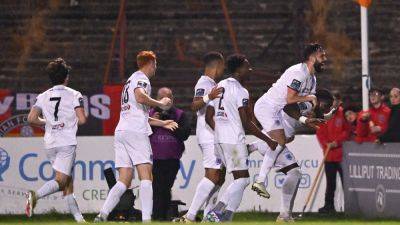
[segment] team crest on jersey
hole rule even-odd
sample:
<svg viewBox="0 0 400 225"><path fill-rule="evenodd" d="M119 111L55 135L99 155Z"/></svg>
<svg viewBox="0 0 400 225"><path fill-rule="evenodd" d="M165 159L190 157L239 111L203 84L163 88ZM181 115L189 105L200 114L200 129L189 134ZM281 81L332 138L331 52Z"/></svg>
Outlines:
<svg viewBox="0 0 400 225"><path fill-rule="evenodd" d="M243 99L242 102L243 107L244 106L248 106L249 102L249 99Z"/></svg>
<svg viewBox="0 0 400 225"><path fill-rule="evenodd" d="M294 78L291 84L290 83L290 88L294 89L295 90L299 91L301 86L301 82L299 80L295 79Z"/></svg>
<svg viewBox="0 0 400 225"><path fill-rule="evenodd" d="M287 160L292 160L293 158L293 156L289 153L285 155L285 156Z"/></svg>
<svg viewBox="0 0 400 225"><path fill-rule="evenodd" d="M200 97L204 96L205 92L205 89L201 88L200 88L198 89L197 89L195 93L195 97Z"/></svg>
<svg viewBox="0 0 400 225"><path fill-rule="evenodd" d="M143 81L138 81L137 86L138 87L146 88L147 87L147 83Z"/></svg>

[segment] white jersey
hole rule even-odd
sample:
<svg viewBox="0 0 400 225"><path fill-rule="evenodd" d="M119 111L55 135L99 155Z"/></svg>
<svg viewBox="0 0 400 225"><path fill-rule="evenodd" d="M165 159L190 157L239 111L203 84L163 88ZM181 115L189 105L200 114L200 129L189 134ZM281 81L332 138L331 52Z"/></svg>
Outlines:
<svg viewBox="0 0 400 225"><path fill-rule="evenodd" d="M149 119L149 107L145 105L138 103L136 100L134 92L136 88L143 88L147 95L151 95L151 87L150 82L148 78L144 73L140 71L135 71L127 81L123 89L121 97L121 107L120 118L117 126L115 131L133 131L139 133L144 133L150 136L152 132L148 121Z"/></svg>
<svg viewBox="0 0 400 225"><path fill-rule="evenodd" d="M78 127L78 120L75 109L79 107L83 107L83 98L80 92L67 87L63 85L56 85L37 96L35 105L33 106L41 110L42 114L46 121L45 128L45 133L44 140L46 149L72 145L77 145L76 134Z"/></svg>
<svg viewBox="0 0 400 225"><path fill-rule="evenodd" d="M236 79L232 78L228 78L218 83L218 87L223 87L224 89L223 95L219 98L214 99L211 105L213 105L215 110L215 143L236 144L245 144L245 133L239 113L239 108L243 107L248 105L249 99L249 93Z"/></svg>
<svg viewBox="0 0 400 225"><path fill-rule="evenodd" d="M316 90L316 77L310 74L307 65L304 63L299 63L288 68L282 75L262 97L257 101L269 102L282 108L287 104L287 89L288 87L298 92L298 96L305 96L311 94L315 94Z"/></svg>
<svg viewBox="0 0 400 225"><path fill-rule="evenodd" d="M196 134L198 141L199 145L200 144L214 143L214 133L212 129L206 124L205 117L206 109L207 105L197 111L197 117ZM206 75L202 75L199 79L196 84L194 89L195 93L194 97L202 97L209 94L211 92L212 88L216 86L216 82L212 79Z"/></svg>

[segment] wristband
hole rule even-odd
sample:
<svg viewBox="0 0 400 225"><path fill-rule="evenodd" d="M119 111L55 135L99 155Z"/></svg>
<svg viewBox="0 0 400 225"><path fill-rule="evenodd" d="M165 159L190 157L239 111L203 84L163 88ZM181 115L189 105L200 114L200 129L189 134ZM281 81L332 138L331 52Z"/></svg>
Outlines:
<svg viewBox="0 0 400 225"><path fill-rule="evenodd" d="M207 104L211 101L210 100L208 95L204 95L203 97L203 101L206 105Z"/></svg>
<svg viewBox="0 0 400 225"><path fill-rule="evenodd" d="M331 118L335 112L336 110L336 108L332 108L330 112L326 114L323 115L325 120L326 118L327 120Z"/></svg>
<svg viewBox="0 0 400 225"><path fill-rule="evenodd" d="M305 124L307 119L309 119L307 117L303 116L301 116L298 121L303 124Z"/></svg>

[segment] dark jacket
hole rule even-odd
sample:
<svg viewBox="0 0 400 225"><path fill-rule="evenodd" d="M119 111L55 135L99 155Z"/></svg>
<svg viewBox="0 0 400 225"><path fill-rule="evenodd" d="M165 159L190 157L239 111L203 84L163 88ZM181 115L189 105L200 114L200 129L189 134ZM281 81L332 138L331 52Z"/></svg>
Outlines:
<svg viewBox="0 0 400 225"><path fill-rule="evenodd" d="M381 142L400 142L400 104L396 105L391 106L391 113L390 117L387 131L379 138Z"/></svg>

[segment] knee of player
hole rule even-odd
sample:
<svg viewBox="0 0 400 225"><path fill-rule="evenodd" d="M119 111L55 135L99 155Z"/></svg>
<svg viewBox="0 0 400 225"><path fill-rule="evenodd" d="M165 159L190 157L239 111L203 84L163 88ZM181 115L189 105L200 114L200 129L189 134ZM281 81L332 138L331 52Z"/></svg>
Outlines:
<svg viewBox="0 0 400 225"><path fill-rule="evenodd" d="M58 183L60 191L61 190L63 190L67 188L69 184L69 180L68 177L64 176L59 176L61 177L56 177L56 182Z"/></svg>

